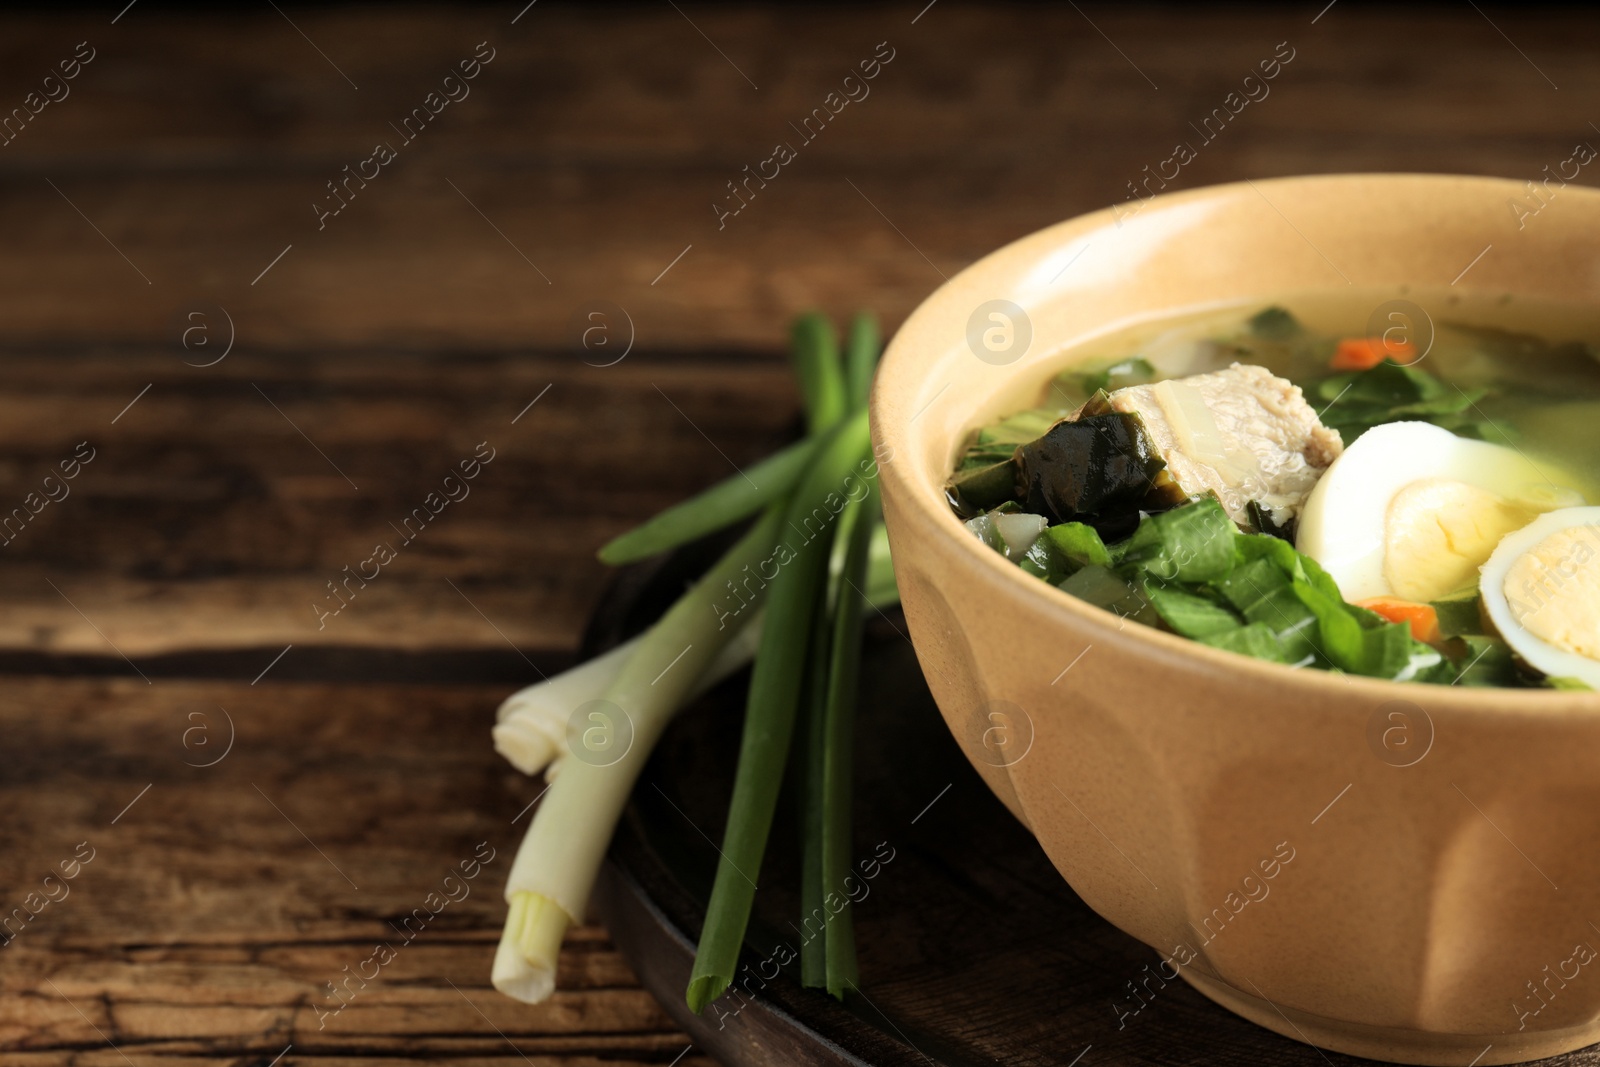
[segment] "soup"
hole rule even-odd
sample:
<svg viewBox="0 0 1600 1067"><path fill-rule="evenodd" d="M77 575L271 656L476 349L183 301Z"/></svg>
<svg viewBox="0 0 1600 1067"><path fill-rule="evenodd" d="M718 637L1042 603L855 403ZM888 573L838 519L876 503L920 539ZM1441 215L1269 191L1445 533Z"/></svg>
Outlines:
<svg viewBox="0 0 1600 1067"><path fill-rule="evenodd" d="M1427 301L1436 314L1405 298L1313 295L1151 323L1083 345L1056 362L1069 368L1040 386L1035 405L973 432L946 486L951 506L978 539L1031 574L1108 611L1226 650L1299 668L1326 669L1410 683L1600 689L1600 499L1592 473L1600 469L1600 349L1579 338L1600 336L1591 312L1523 303L1471 304L1448 292Z"/></svg>

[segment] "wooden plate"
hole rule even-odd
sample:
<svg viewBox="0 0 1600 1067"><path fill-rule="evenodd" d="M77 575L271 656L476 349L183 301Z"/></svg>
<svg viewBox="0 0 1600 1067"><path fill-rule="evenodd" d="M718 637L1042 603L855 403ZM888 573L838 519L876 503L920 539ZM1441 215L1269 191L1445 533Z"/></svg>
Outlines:
<svg viewBox="0 0 1600 1067"><path fill-rule="evenodd" d="M1289 1041L1214 1006L1182 981L1162 981L1155 953L1093 914L1056 872L1032 837L988 791L950 737L928 691L897 611L870 623L858 733L856 852L863 860L884 856L855 909L862 993L841 1003L798 984L798 962L777 966L800 946L799 853L793 797L786 792L762 870L750 873L760 886L740 974L748 995L727 994L700 1017L688 1011L683 997L716 863L739 741L748 671L730 679L683 713L667 731L635 790L595 892L595 904L616 942L651 991L701 1047L726 1063L744 1065L1094 1065L1315 1065L1371 1063ZM587 652L601 652L648 625L713 558L713 546L700 546L620 575L587 631ZM1592 1050L1543 1062L1596 1064Z"/></svg>

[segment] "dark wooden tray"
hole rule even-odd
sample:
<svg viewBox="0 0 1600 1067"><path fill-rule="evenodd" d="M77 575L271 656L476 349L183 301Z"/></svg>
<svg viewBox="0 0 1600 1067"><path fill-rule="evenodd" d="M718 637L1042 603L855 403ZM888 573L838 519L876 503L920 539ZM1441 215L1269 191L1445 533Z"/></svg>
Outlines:
<svg viewBox="0 0 1600 1067"><path fill-rule="evenodd" d="M1159 956L1094 914L1058 875L1034 840L989 792L949 735L926 686L898 611L869 625L858 741L856 852L865 859L884 842L893 853L856 909L862 995L839 1002L799 984L797 963L761 987L762 964L783 944L799 949L798 850L792 799L787 796L767 854L745 953L756 995L741 1002L731 995L697 1018L682 998L716 863L739 739L747 671L729 680L686 711L670 727L644 773L611 848L594 900L614 939L648 988L700 1046L727 1064L750 1065L1093 1065L1352 1065L1372 1062L1315 1049L1262 1029L1214 1005L1181 981L1163 983L1152 975ZM704 546L621 574L589 627L588 652L599 652L644 627L711 560ZM1544 1064L1600 1064L1592 1048Z"/></svg>

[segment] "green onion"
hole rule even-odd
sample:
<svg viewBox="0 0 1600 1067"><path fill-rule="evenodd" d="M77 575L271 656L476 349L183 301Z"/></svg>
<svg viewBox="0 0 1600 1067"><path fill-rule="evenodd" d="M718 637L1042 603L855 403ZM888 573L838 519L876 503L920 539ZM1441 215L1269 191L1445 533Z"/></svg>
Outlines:
<svg viewBox="0 0 1600 1067"><path fill-rule="evenodd" d="M804 791L802 814L801 920L801 980L804 987L815 988L826 985L826 943L820 928L812 935L808 923L813 916L827 916L825 905L826 888L823 852L826 811L825 755L827 702L829 694L829 614L826 608L827 583L823 582L816 592L825 599L814 607L813 624L807 654L809 658L803 706L807 742L798 752ZM845 513L840 516L841 529L846 521Z"/></svg>
<svg viewBox="0 0 1600 1067"><path fill-rule="evenodd" d="M599 560L612 566L634 562L683 545L747 517L786 494L802 474L816 449L816 439L807 437L661 513L607 543L598 553Z"/></svg>
<svg viewBox="0 0 1600 1067"><path fill-rule="evenodd" d="M869 546L875 520L854 501L841 514L838 527L846 549L833 555L842 564L828 600L834 607L816 612L810 648L811 666L804 706L807 742L803 762L804 797L801 902L801 980L804 987L828 987L837 997L843 994L836 977L836 958L844 961L850 983L855 981L854 945L847 915L843 927L836 926L827 899L841 890L843 875L832 872L837 858L826 854L839 837L839 820L843 818L845 863L848 869L849 771L846 763L842 780L835 746L841 715L853 714L855 674L853 667L859 655L860 587L866 580L867 556L852 549L857 539ZM865 408L880 351L876 321L868 314L860 313L852 323L846 347L843 382L846 407L853 412ZM856 658L848 665L848 692L840 695L841 633L838 627L853 613L856 623L848 639L856 643ZM813 935L810 924L820 916L821 925ZM844 932L843 940L836 943L839 930Z"/></svg>
<svg viewBox="0 0 1600 1067"><path fill-rule="evenodd" d="M826 318L816 313L809 313L797 320L792 332L792 361L800 386L807 414L809 431L813 436L829 428L846 413L845 385L841 368L838 349L832 326Z"/></svg>
<svg viewBox="0 0 1600 1067"><path fill-rule="evenodd" d="M844 377L846 403L852 411L866 405L877 363L880 347L880 339L876 320L869 313L861 312L853 319L846 347Z"/></svg>
<svg viewBox="0 0 1600 1067"><path fill-rule="evenodd" d="M607 692L644 639L638 636L604 654L560 674L517 691L502 703L492 735L495 749L523 774L533 775L549 767L553 778L565 750L569 716L578 706ZM749 622L733 637L684 698L686 704L751 662L759 645L762 616L753 614ZM869 606L883 610L899 602L884 526L874 525L864 588Z"/></svg>
<svg viewBox="0 0 1600 1067"><path fill-rule="evenodd" d="M775 556L780 569L768 588L768 608L748 698L739 758L719 862L686 998L692 1010L700 1012L726 989L733 977L749 916L787 758L798 706L814 612L819 609L817 590L826 577L836 517L828 508L827 497L844 492L846 480L867 453L870 435L864 410L848 418L819 451L790 501L781 535L791 543L780 543Z"/></svg>
<svg viewBox="0 0 1600 1067"><path fill-rule="evenodd" d="M806 979L840 997L857 982L851 917L837 913L850 869L851 750L864 604L887 605L899 600L868 462L870 438L865 409L879 345L876 323L864 313L853 321L843 363L829 322L813 314L795 324L793 359L804 397L810 436L611 541L599 554L607 564L627 563L674 548L765 510L752 529L645 634L565 674L517 692L502 705L493 734L497 749L526 774L544 769L551 784L519 850L505 887L508 914L491 975L499 991L532 1003L553 993L556 961L567 926L580 919L610 836L646 761L670 718L693 697L756 655L724 843L687 999L697 1013L727 988L738 961L800 704L805 700L809 745L799 751L810 787L804 893L808 910L825 918L802 968ZM606 764L568 755L570 716L598 697L632 727L632 745ZM733 614L723 610L724 586L775 563L779 571L757 594L771 603L751 602ZM867 496L851 503L856 481L867 482Z"/></svg>
<svg viewBox="0 0 1600 1067"><path fill-rule="evenodd" d="M847 546L835 607L825 707L822 778L823 801L821 823L822 878L825 907L829 896L840 893L847 902L834 915L825 910L826 983L829 993L839 999L859 981L847 882L852 862L852 787L854 734L864 616L864 594L873 530L880 510L877 483L872 482L864 499L849 505L844 518Z"/></svg>
<svg viewBox="0 0 1600 1067"><path fill-rule="evenodd" d="M618 759L605 765L563 758L563 770L550 786L534 816L506 881L505 896L511 911L493 963L492 981L501 992L528 1003L545 999L553 991L556 956L567 924L580 921L612 832L657 739L688 694L754 610L742 611L731 627L717 607L728 582L770 558L779 533L780 509L772 508L648 632L603 695L631 725L631 744Z"/></svg>

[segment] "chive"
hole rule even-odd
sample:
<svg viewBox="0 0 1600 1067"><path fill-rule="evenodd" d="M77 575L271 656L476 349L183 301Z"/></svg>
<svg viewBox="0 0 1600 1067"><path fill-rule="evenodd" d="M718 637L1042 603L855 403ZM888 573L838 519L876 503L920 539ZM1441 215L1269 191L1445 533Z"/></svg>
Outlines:
<svg viewBox="0 0 1600 1067"><path fill-rule="evenodd" d="M864 615L864 600L872 539L880 510L877 483L873 481L862 501L850 503L845 513L847 548L835 606L825 706L822 770L822 878L825 908L829 897L840 893L847 901L835 914L830 906L825 911L825 973L828 992L842 1001L845 989L855 987L858 980L856 952L847 883L852 861L852 791L854 738Z"/></svg>
<svg viewBox="0 0 1600 1067"><path fill-rule="evenodd" d="M880 342L877 322L869 312L859 312L852 322L846 346L844 374L846 401L852 410L866 405L873 379L879 354Z"/></svg>
<svg viewBox="0 0 1600 1067"><path fill-rule="evenodd" d="M814 435L829 428L846 414L845 384L837 344L831 323L819 313L808 313L796 321L792 333L792 360L800 386L807 414L809 432Z"/></svg>
<svg viewBox="0 0 1600 1067"><path fill-rule="evenodd" d="M789 446L679 504L673 506L607 543L598 553L599 560L613 566L634 562L685 544L752 515L766 505L782 498L800 478L817 447L816 438L806 438Z"/></svg>
<svg viewBox="0 0 1600 1067"><path fill-rule="evenodd" d="M819 587L826 579L835 517L825 500L838 492L867 451L870 436L865 411L850 416L820 449L790 501L774 558L780 567L768 590L768 605L748 698L740 753L718 867L686 997L691 1010L699 1013L725 990L732 980L749 918L758 874L770 831L794 725Z"/></svg>

